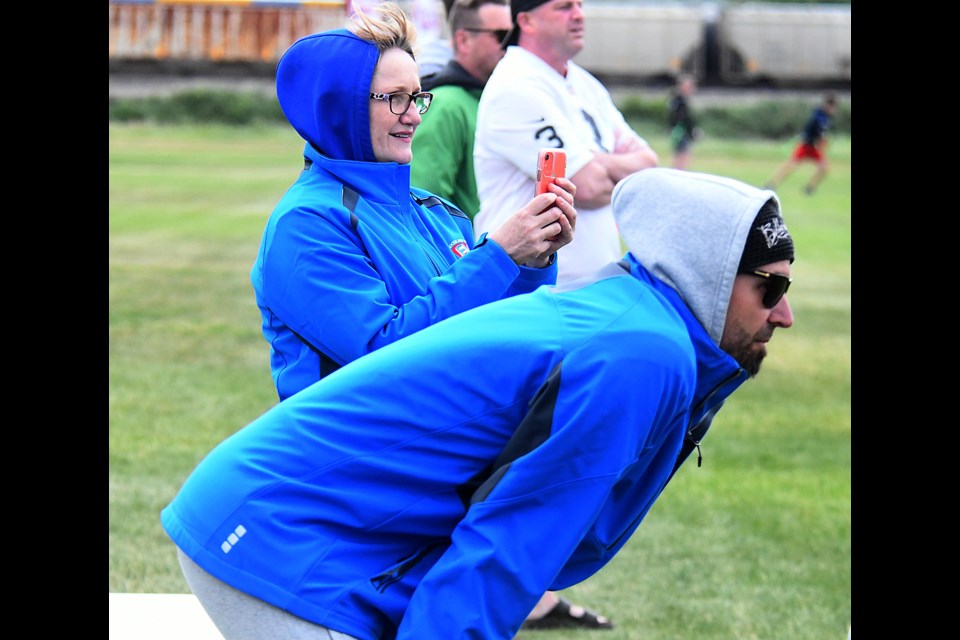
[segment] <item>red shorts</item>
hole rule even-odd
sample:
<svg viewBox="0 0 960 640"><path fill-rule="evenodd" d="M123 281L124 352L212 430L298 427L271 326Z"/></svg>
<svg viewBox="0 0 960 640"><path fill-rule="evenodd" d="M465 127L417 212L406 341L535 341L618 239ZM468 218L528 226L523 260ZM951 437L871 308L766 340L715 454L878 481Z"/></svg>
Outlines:
<svg viewBox="0 0 960 640"><path fill-rule="evenodd" d="M794 160L799 161L807 159L817 162L821 162L823 159L823 154L820 148L811 144L801 143L796 146L792 156Z"/></svg>

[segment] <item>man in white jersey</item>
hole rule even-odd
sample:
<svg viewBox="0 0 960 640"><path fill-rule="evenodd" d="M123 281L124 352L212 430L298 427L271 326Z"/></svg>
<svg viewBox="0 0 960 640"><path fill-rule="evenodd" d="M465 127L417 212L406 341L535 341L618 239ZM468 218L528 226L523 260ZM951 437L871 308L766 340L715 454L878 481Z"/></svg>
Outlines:
<svg viewBox="0 0 960 640"><path fill-rule="evenodd" d="M628 174L658 165L658 156L644 139L631 129L601 82L571 60L584 46L584 17L582 0L511 0L513 27L503 45L507 51L489 79L479 103L474 153L480 209L473 222L477 236L500 226L504 212L516 210L533 196L538 151L544 147L563 148L567 155L566 173L576 186L577 224L573 241L558 252L558 284L578 279L622 257L623 251L610 204L613 187Z"/></svg>

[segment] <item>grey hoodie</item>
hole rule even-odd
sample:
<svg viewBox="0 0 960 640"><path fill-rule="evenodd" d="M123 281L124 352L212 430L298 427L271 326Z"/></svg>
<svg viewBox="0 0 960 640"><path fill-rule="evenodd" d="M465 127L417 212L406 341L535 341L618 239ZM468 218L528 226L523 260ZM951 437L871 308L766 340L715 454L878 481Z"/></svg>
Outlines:
<svg viewBox="0 0 960 640"><path fill-rule="evenodd" d="M720 343L734 280L752 222L763 205L772 198L779 213L780 204L774 191L759 189L733 179L714 175L664 168L651 168L634 173L618 183L612 194L612 205L621 235L628 249L641 264L675 290L683 299L714 341Z"/></svg>

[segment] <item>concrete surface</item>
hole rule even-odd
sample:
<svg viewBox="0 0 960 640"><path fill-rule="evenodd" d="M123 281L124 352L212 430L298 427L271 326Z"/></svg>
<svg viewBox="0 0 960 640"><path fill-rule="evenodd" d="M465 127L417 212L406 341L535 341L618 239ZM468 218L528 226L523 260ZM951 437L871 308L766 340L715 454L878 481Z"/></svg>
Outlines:
<svg viewBox="0 0 960 640"><path fill-rule="evenodd" d="M109 640L224 640L217 629L193 594L165 594L109 593Z"/></svg>

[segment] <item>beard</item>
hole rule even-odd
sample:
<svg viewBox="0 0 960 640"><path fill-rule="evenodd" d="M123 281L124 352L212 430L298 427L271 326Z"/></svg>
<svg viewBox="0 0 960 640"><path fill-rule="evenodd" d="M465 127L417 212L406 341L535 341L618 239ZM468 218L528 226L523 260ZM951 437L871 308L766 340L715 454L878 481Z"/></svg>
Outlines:
<svg viewBox="0 0 960 640"><path fill-rule="evenodd" d="M733 357L744 370L752 377L756 376L760 370L761 364L767 353L765 342L772 336L772 331L759 333L755 335L748 334L739 327L735 329L726 331L721 339L720 348Z"/></svg>

